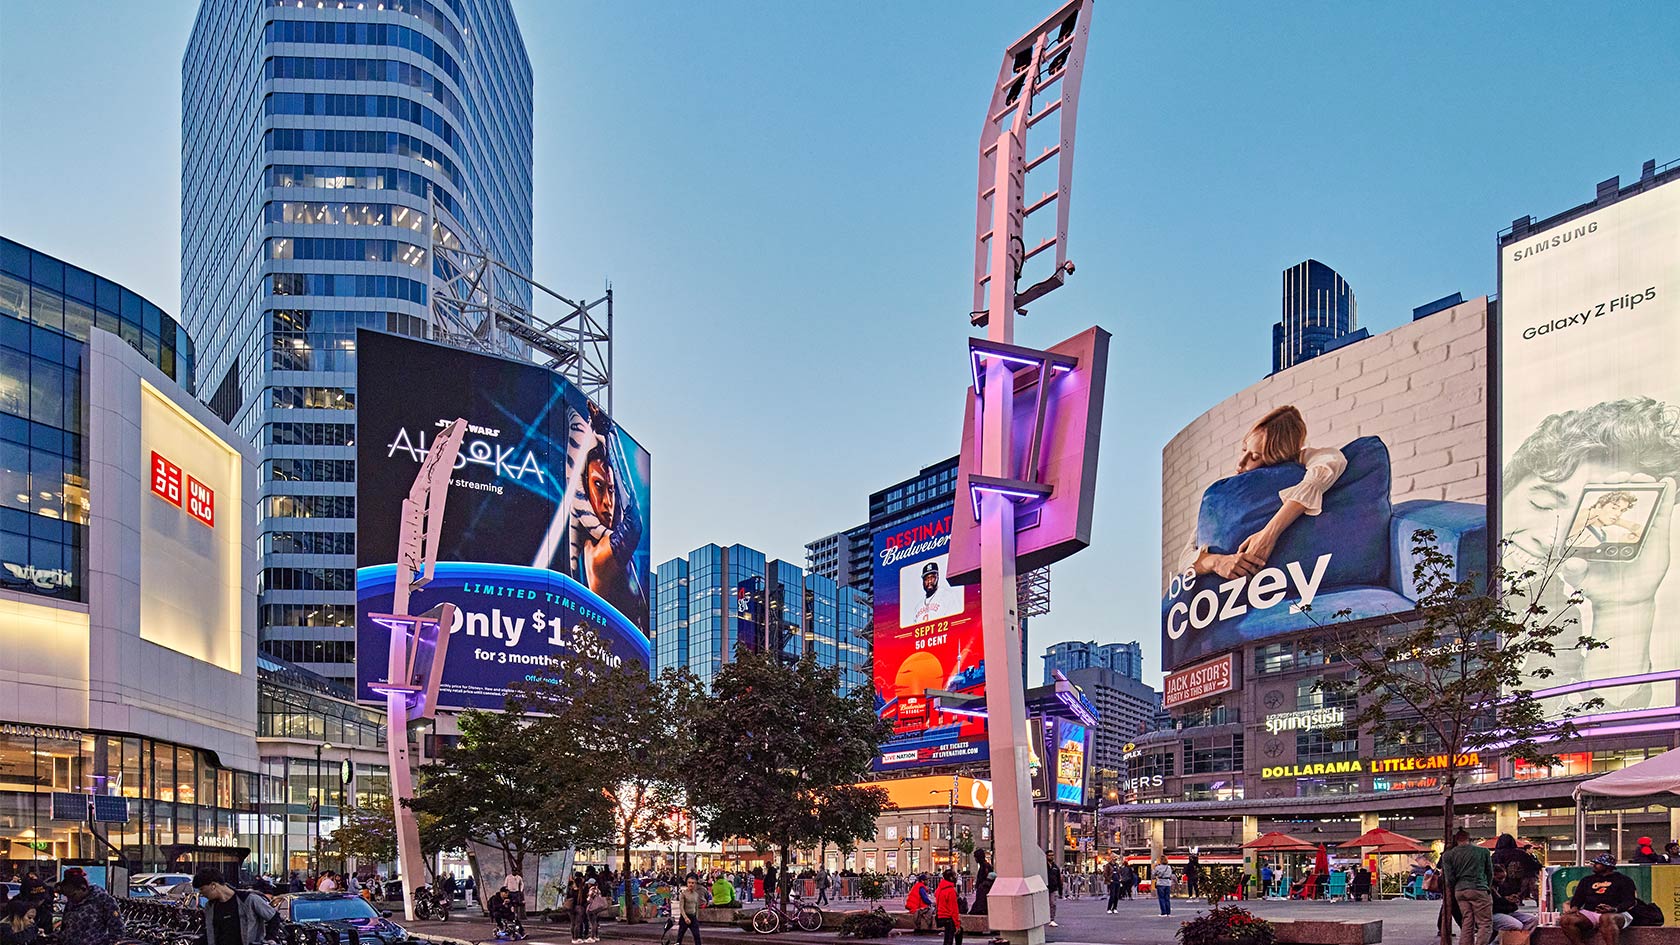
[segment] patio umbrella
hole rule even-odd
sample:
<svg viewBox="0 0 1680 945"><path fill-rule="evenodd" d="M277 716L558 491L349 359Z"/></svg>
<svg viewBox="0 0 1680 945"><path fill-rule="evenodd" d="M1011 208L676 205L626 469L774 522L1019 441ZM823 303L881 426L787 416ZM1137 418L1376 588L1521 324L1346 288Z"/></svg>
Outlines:
<svg viewBox="0 0 1680 945"><path fill-rule="evenodd" d="M1281 832L1274 831L1265 834L1247 843L1243 844L1243 848L1261 851L1287 851L1308 852L1316 849L1315 845L1309 842Z"/></svg>
<svg viewBox="0 0 1680 945"><path fill-rule="evenodd" d="M1414 839L1383 828L1376 828L1352 840L1339 844L1342 848L1374 848L1376 852L1384 854L1399 853L1426 852L1430 847Z"/></svg>

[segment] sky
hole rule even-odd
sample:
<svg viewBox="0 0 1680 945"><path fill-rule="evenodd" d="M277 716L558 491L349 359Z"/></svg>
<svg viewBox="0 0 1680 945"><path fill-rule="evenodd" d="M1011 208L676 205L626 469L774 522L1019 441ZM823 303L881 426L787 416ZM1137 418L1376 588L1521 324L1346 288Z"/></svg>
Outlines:
<svg viewBox="0 0 1680 945"><path fill-rule="evenodd" d="M868 494L956 452L965 382L978 133L1003 48L1055 7L1045 2L839 3L514 1L535 73L535 277L565 295L593 298L610 279L616 296L616 418L654 454L653 549L656 563L706 543L739 543L797 562L807 541L864 521ZM1356 291L1361 325L1374 333L1404 323L1413 307L1458 290L1468 298L1495 292L1495 234L1525 213L1543 217L1592 199L1596 181L1680 157L1680 3L1130 4L1096 0L1079 117L1068 249L1078 272L1017 325L1017 343L1046 346L1098 323L1113 336L1092 547L1052 569L1053 613L1031 623L1031 653L1060 640L1141 641L1148 681L1159 681L1160 448L1203 410L1266 374L1283 270L1310 256L1337 268ZM180 63L196 1L0 0L0 233L126 284L169 311L179 311Z"/></svg>

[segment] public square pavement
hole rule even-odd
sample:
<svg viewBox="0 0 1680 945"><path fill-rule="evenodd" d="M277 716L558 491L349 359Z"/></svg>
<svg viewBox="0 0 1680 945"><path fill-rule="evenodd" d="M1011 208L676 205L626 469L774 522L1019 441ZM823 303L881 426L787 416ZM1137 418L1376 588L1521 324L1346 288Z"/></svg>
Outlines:
<svg viewBox="0 0 1680 945"><path fill-rule="evenodd" d="M1179 923L1210 909L1204 900L1173 899L1171 917L1160 916L1155 897L1140 897L1121 901L1118 914L1107 915L1105 898L1063 899L1058 906L1058 927L1047 929L1047 941L1059 945L1157 945L1175 942ZM1383 920L1383 943L1428 943L1433 937L1439 903L1397 899L1371 903L1300 901L1249 901L1242 905L1266 919ZM702 926L703 945L764 945L775 940L791 945L831 945L839 940L834 931L812 933L786 932L766 937L727 926ZM440 941L479 943L494 941L494 927L487 919L459 914L448 923L428 922L403 923L416 935ZM602 926L602 942L659 942L664 921L631 925L609 922ZM569 926L535 919L527 923L528 945L570 945ZM895 943L938 943L938 935L913 936L907 934L892 937ZM835 902L834 911L866 908L866 903ZM989 936L969 934L964 945L984 945Z"/></svg>

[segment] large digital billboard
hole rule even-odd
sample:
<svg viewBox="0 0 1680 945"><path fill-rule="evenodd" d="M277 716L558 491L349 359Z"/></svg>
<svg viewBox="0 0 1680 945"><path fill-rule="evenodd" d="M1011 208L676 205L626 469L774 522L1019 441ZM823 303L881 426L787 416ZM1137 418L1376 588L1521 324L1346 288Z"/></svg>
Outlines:
<svg viewBox="0 0 1680 945"><path fill-rule="evenodd" d="M1670 181L1550 228L1504 240L1500 248L1501 306L1499 319L1501 504L1499 524L1519 567L1557 572L1542 600L1558 614L1571 593L1580 593L1579 631L1607 645L1590 651L1570 650L1551 659L1546 688L1680 668L1680 635L1666 631L1680 612L1680 577L1671 566L1678 552L1673 524L1680 468L1680 215L1680 185ZM1644 684L1596 688L1610 712L1673 705L1673 686Z"/></svg>
<svg viewBox="0 0 1680 945"><path fill-rule="evenodd" d="M893 723L893 732L875 763L876 770L897 770L933 764L978 761L988 758L984 712L985 670L978 585L952 586L948 581L953 510L949 507L879 532L874 537L873 673L878 714Z"/></svg>
<svg viewBox="0 0 1680 945"><path fill-rule="evenodd" d="M1486 511L1487 377L1486 298L1455 305L1387 332L1356 341L1268 377L1215 406L1179 433L1163 450L1162 615L1163 665L1169 672L1258 640L1305 630L1345 610L1353 620L1413 610L1413 533L1432 528L1444 550L1455 556L1461 577L1486 573L1488 562Z"/></svg>
<svg viewBox="0 0 1680 945"><path fill-rule="evenodd" d="M446 500L435 579L410 597L410 612L421 613L446 600L458 606L438 699L443 708L500 708L510 684L521 681L561 655L574 651L610 664L628 659L648 663L650 455L561 375L542 367L363 329L358 332L357 529L357 692L362 699L378 699L368 686L384 680L389 631L367 616L391 609L401 504L434 436L457 417L469 421Z"/></svg>

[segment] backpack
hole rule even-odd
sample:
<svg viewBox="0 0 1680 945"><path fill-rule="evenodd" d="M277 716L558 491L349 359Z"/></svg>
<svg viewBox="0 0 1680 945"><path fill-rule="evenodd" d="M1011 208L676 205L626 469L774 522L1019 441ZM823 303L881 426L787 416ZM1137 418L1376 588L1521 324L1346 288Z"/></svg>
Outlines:
<svg viewBox="0 0 1680 945"><path fill-rule="evenodd" d="M282 920L279 910L270 906L272 915L265 921L264 932L264 940L268 942L278 942L283 941L282 928ZM245 900L254 893L249 890L235 890L236 901L240 904L241 911L243 909ZM266 896L263 901L267 904Z"/></svg>
<svg viewBox="0 0 1680 945"><path fill-rule="evenodd" d="M1636 899L1629 912L1632 917L1631 926L1661 926L1665 924L1666 919L1662 910L1659 906Z"/></svg>

